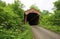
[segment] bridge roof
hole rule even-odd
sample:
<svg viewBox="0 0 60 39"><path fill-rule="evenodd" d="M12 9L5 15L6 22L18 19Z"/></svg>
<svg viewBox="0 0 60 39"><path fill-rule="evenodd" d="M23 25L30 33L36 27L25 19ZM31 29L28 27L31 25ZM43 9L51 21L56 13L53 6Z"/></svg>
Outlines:
<svg viewBox="0 0 60 39"><path fill-rule="evenodd" d="M39 14L41 13L37 10L33 8L30 9L26 11L25 12L26 15L30 13L34 13Z"/></svg>

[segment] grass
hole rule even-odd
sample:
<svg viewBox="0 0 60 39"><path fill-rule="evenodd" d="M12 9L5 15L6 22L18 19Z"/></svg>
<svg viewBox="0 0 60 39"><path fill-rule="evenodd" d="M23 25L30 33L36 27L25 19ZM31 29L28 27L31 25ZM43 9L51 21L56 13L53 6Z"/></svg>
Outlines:
<svg viewBox="0 0 60 39"><path fill-rule="evenodd" d="M33 37L30 26L28 24L27 29L23 34L22 32L23 36L22 34L22 39L33 39Z"/></svg>
<svg viewBox="0 0 60 39"><path fill-rule="evenodd" d="M60 26L54 26L48 25L44 26L46 25L41 26L44 27L46 29L50 30L59 34L60 34Z"/></svg>
<svg viewBox="0 0 60 39"><path fill-rule="evenodd" d="M22 37L24 37L21 39L33 39L33 36L31 31L26 32Z"/></svg>

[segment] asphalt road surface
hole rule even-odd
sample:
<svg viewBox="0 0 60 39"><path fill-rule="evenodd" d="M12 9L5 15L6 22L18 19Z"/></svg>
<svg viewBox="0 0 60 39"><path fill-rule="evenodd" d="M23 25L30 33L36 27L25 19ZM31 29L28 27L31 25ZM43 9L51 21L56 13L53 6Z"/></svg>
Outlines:
<svg viewBox="0 0 60 39"><path fill-rule="evenodd" d="M57 34L53 32L43 28L36 25L37 26L31 26L32 31L33 33L34 39L60 39L60 34Z"/></svg>

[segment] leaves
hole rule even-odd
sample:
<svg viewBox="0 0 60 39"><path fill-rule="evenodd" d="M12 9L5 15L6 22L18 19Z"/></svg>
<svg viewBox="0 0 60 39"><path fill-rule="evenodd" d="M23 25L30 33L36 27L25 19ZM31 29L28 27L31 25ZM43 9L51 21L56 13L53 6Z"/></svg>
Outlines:
<svg viewBox="0 0 60 39"><path fill-rule="evenodd" d="M56 2L54 2L55 10L54 10L54 13L50 15L50 12L47 11L45 10L42 12L42 15L41 15L40 25L43 25L42 27L46 28L47 29L51 30L60 34L60 0L57 0ZM49 15L50 15L50 16Z"/></svg>
<svg viewBox="0 0 60 39"><path fill-rule="evenodd" d="M22 9L23 5L21 3L19 3L19 1L15 1L13 4L9 4L7 5L5 4L5 2L0 1L0 39L22 39L22 37L24 38L25 35L24 36L21 36L22 34L25 33L26 30L28 30L28 33L30 29L29 29L29 27L27 27L28 25L24 26L24 23L22 21L24 16L24 10ZM27 34L27 31L26 34ZM28 35L30 35L28 34ZM26 35L27 36L27 35ZM26 37L27 38L27 37Z"/></svg>

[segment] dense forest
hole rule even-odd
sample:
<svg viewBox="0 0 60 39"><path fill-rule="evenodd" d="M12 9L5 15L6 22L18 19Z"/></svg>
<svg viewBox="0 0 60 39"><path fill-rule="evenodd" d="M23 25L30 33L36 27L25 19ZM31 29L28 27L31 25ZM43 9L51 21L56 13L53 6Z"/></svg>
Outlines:
<svg viewBox="0 0 60 39"><path fill-rule="evenodd" d="M31 31L30 33L30 28L28 24L24 24L23 20L24 18L24 12L23 7L24 5L18 0L13 2L15 3L11 4L7 4L4 2L0 0L0 39L32 39L32 36L33 38Z"/></svg>

